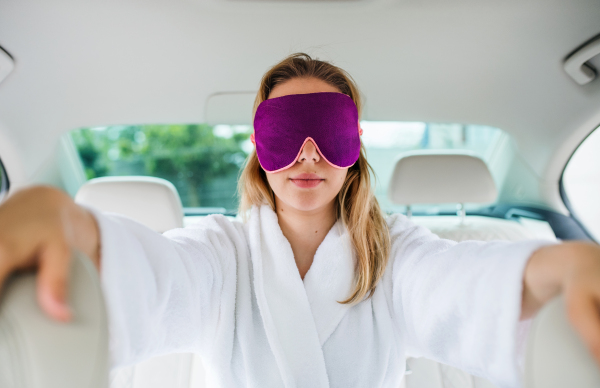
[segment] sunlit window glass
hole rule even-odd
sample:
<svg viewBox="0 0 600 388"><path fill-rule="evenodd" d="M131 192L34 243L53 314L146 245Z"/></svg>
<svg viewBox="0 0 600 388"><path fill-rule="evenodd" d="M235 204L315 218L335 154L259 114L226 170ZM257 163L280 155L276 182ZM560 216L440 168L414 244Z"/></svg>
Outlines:
<svg viewBox="0 0 600 388"><path fill-rule="evenodd" d="M244 125L222 125L190 124L186 125L137 125L83 128L70 132L77 148L88 179L105 176L142 175L159 177L171 181L175 186L188 213L205 209L211 212L231 212L237 210L238 200L236 192L239 173L247 156L254 148L249 138L253 127ZM383 208L389 211L398 210L387 200L387 187L396 160L405 152L420 149L444 149L467 150L474 152L485 160L501 130L492 127L451 124L430 124L419 122L374 122L362 121L363 131L362 140L366 148L368 161L373 167L377 176L376 194Z"/></svg>
<svg viewBox="0 0 600 388"><path fill-rule="evenodd" d="M362 140L367 151L367 159L376 172L377 180L375 189L378 200L383 209L390 211L402 211L403 206L394 205L387 199L387 188L392 175L396 160L406 152L424 149L443 150L470 151L485 161L488 159L502 131L494 127L475 125L447 124L437 124L418 122L372 122L364 121L360 123L363 130ZM455 204L443 207L437 206L435 210L454 210ZM417 206L413 207L418 211L433 206Z"/></svg>
<svg viewBox="0 0 600 388"><path fill-rule="evenodd" d="M236 188L238 173L253 145L249 139L251 128L247 126L210 126L202 124L191 125L151 125L84 128L72 132L72 136L81 158L88 179L103 176L145 175L163 178L172 182L178 190L184 207L189 208L221 208L225 211L237 208Z"/></svg>
<svg viewBox="0 0 600 388"><path fill-rule="evenodd" d="M575 152L566 167L563 177L563 184L567 197L575 216L583 223L586 228L592 235L596 241L600 241L600 131L598 128L589 136L588 136Z"/></svg>

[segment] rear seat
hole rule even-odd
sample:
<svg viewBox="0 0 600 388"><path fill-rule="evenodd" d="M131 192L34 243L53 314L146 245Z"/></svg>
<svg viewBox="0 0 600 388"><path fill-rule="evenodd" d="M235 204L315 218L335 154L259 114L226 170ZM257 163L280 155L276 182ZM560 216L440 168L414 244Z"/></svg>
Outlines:
<svg viewBox="0 0 600 388"><path fill-rule="evenodd" d="M174 228L183 227L183 210L180 198L174 186L164 179L149 177L133 176L129 177L108 177L92 179L80 188L75 198L76 202L92 206L103 211L121 213L161 233ZM119 368L110 373L110 388L205 388L205 377L204 370L200 356L189 353L183 354L171 354L150 359L130 367Z"/></svg>
<svg viewBox="0 0 600 388"><path fill-rule="evenodd" d="M183 209L179 195L175 187L169 181L159 178L140 176L116 176L91 179L81 186L75 197L76 202L90 205L102 211L119 213L127 216L161 233L171 229L183 227Z"/></svg>
<svg viewBox="0 0 600 388"><path fill-rule="evenodd" d="M469 154L446 154L410 153L397 162L389 187L389 196L392 202L409 206L422 203L480 203L493 202L497 195L495 185L487 167L481 160ZM160 232L183 226L183 213L180 200L176 190L170 182L158 178L142 177L108 177L89 180L76 195L76 202L90 205L102 210L124 214ZM110 374L110 388L205 388L205 374L201 359L197 354L172 354L147 360L134 366L117 369ZM534 238L554 238L550 229L531 228L517 221L465 215L462 210L457 216L413 217L414 222L425 226L441 237L457 241L502 239L513 241ZM407 376L402 385L407 388L496 388L490 382L455 368L422 358L408 358L407 363Z"/></svg>
<svg viewBox="0 0 600 388"><path fill-rule="evenodd" d="M430 216L411 217L415 223L425 226L440 237L456 241L475 240L505 240L514 241L537 238L556 239L549 227L542 225L532 228L529 224L536 221L518 220L509 220L476 216L465 216L464 203L490 203L496 200L497 192L493 179L485 163L473 154L467 153L419 151L406 154L397 161L389 186L388 197L393 203L407 206L409 217L411 213L411 205L420 204L459 204L456 216ZM482 378L474 376L456 368L423 358L408 358L407 363L407 373L403 386L407 388L496 388L493 384Z"/></svg>

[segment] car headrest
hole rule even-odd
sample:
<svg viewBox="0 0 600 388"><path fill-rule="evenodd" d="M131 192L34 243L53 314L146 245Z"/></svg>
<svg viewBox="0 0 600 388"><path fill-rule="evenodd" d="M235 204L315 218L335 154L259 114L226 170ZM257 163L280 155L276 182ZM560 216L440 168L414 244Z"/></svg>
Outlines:
<svg viewBox="0 0 600 388"><path fill-rule="evenodd" d="M139 176L125 176L121 177L106 177L91 179L80 188L75 197L75 201L80 204L89 205L102 211L113 212L125 215L161 233L170 229L183 227L183 209L179 195L175 187L169 181L160 178Z"/></svg>
<svg viewBox="0 0 600 388"><path fill-rule="evenodd" d="M600 387L600 371L592 355L568 321L564 297L561 296L547 303L538 314L534 320L527 339L525 362L525 388L549 388L570 387L585 388Z"/></svg>
<svg viewBox="0 0 600 388"><path fill-rule="evenodd" d="M496 186L486 165L480 158L468 153L445 152L436 150L435 153L428 151L413 152L404 154L396 163L388 189L388 197L393 203L409 205L414 204L467 203L483 203L496 201L497 193Z"/></svg>
<svg viewBox="0 0 600 388"><path fill-rule="evenodd" d="M57 322L48 317L38 305L36 295L36 279L33 273L13 275L5 283L0 300L0 387L47 388L108 388L109 365L107 317L100 282L96 269L90 260L80 254L75 254L71 263L68 302L73 312L72 321L65 323Z"/></svg>

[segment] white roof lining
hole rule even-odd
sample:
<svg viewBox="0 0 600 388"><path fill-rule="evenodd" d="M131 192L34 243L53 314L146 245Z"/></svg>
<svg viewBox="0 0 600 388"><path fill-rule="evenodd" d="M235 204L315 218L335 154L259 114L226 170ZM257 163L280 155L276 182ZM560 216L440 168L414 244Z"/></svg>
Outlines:
<svg viewBox="0 0 600 388"><path fill-rule="evenodd" d="M600 82L596 80L582 88L574 83L562 70L562 61L574 49L599 32L600 6L594 1L477 2L464 0L445 4L433 0L422 2L380 0L334 4L284 4L204 0L172 2L157 0L81 4L70 0L49 3L38 0L36 6L15 1L0 3L0 44L15 57L15 70L0 86L0 115L22 160L24 176L29 178L48 157L50 146L62 132L82 126L140 123L203 122L206 98L213 93L256 89L263 71L289 53L303 50L341 66L355 78L366 99L365 119L485 124L501 128L514 136L523 156L542 180L555 183L569 154L585 135L599 124ZM365 28L374 22L375 29Z"/></svg>

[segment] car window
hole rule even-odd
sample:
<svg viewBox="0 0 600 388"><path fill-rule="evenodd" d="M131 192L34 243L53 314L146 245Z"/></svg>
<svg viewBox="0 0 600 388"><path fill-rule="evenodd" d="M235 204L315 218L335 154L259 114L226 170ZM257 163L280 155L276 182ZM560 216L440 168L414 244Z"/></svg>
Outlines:
<svg viewBox="0 0 600 388"><path fill-rule="evenodd" d="M420 149L470 151L486 162L490 159L493 150L503 132L495 127L477 125L441 124L418 122L372 122L364 121L360 123L363 130L362 140L367 152L367 160L376 172L375 192L381 207L388 212L405 212L405 206L395 205L389 201L387 194L388 186L396 161L403 153ZM427 205L413 205L412 208L415 213L424 212L436 213L440 211L452 211L456 209L455 204L447 205L441 204L435 205L429 204Z"/></svg>
<svg viewBox="0 0 600 388"><path fill-rule="evenodd" d="M9 181L3 165L0 159L0 202L3 200L6 195L8 191L9 185Z"/></svg>
<svg viewBox="0 0 600 388"><path fill-rule="evenodd" d="M77 148L88 179L105 176L142 175L153 176L167 179L175 185L185 208L209 208L213 212L222 212L237 208L236 186L238 173L253 146L249 139L251 131L250 126L210 126L203 124L189 125L147 125L86 128L72 131L71 135Z"/></svg>
<svg viewBox="0 0 600 388"><path fill-rule="evenodd" d="M562 182L566 204L575 217L579 220L596 241L600 241L600 131L598 127L583 141L574 153L567 164L563 173Z"/></svg>
<svg viewBox="0 0 600 388"><path fill-rule="evenodd" d="M171 181L179 191L186 214L235 211L238 204L236 193L237 179L246 157L253 148L250 138L252 127L245 125L226 125L187 124L183 125L137 125L81 128L70 133L79 154L88 179L104 176L133 175L146 175L160 177ZM502 131L496 128L484 126L449 124L428 124L420 122L374 122L362 121L363 131L362 139L367 151L367 158L377 174L375 190L383 209L390 211L402 211L401 207L394 206L387 200L387 188L394 166L394 161L404 152L420 149L451 149L472 151L485 160L489 157L496 141Z"/></svg>

